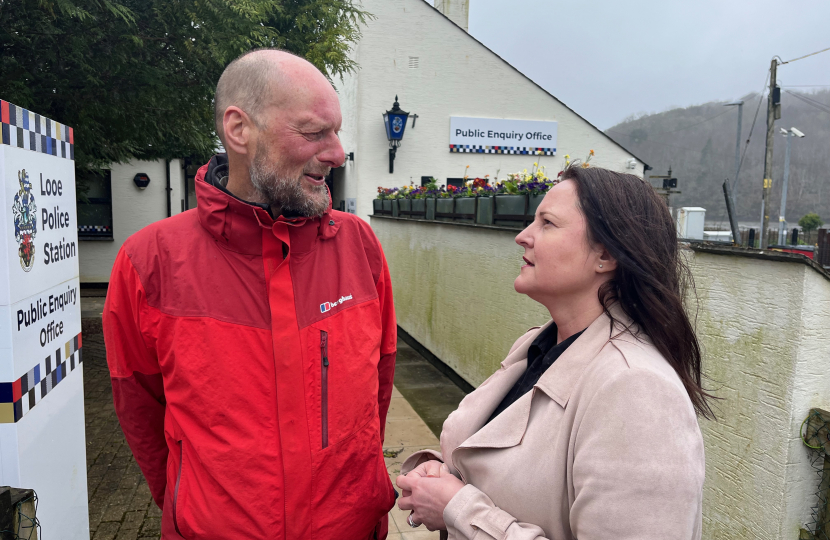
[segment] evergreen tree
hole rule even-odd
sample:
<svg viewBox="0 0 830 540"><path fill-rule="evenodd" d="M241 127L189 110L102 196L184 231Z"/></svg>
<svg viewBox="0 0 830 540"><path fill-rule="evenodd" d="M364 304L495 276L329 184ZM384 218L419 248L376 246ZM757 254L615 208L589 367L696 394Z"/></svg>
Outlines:
<svg viewBox="0 0 830 540"><path fill-rule="evenodd" d="M0 97L75 128L76 166L81 172L134 158L147 159L194 157L204 160L216 147L212 101L216 83L226 64L243 52L258 47L281 47L306 58L332 78L357 68L347 54L360 36L360 27L370 15L353 5L353 0L194 0L0 0Z"/></svg>

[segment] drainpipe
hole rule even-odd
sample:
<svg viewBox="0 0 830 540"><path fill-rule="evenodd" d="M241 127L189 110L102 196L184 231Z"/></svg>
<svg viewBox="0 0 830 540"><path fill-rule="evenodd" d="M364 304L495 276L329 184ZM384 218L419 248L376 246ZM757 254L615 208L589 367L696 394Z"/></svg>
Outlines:
<svg viewBox="0 0 830 540"><path fill-rule="evenodd" d="M165 159L166 167L166 180L167 202L167 217L172 217L172 209L171 194L172 190L171 186L170 165L170 159Z"/></svg>
<svg viewBox="0 0 830 540"><path fill-rule="evenodd" d="M185 210L189 210L189 184L187 174L187 168L189 164L189 159L184 159L182 167L182 173L184 181L184 192Z"/></svg>

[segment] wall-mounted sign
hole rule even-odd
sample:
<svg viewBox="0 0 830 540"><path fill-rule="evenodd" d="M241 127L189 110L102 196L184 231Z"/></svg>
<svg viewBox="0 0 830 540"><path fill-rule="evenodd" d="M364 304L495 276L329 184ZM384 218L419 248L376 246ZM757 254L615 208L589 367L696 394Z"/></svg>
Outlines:
<svg viewBox="0 0 830 540"><path fill-rule="evenodd" d="M450 152L537 155L556 155L558 122L464 117L450 117Z"/></svg>

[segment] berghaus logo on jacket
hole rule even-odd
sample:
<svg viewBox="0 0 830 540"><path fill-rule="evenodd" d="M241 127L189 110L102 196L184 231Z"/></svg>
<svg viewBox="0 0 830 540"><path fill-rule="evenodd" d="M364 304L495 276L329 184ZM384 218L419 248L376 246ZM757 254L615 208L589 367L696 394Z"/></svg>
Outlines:
<svg viewBox="0 0 830 540"><path fill-rule="evenodd" d="M347 295L349 296L344 296L332 302L325 302L320 305L321 313L325 313L329 311L333 308L347 301L352 300L352 295Z"/></svg>

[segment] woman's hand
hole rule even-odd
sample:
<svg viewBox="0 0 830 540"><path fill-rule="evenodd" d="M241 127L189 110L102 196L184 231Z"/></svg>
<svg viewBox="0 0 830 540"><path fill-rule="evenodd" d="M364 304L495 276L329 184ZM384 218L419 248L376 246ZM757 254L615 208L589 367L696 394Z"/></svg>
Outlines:
<svg viewBox="0 0 830 540"><path fill-rule="evenodd" d="M452 475L447 466L436 461L427 461L405 476L401 475L396 480L396 484L402 491L402 495L398 502L400 510L412 510L411 522L424 525L430 531L447 529L443 517L443 511L449 502L464 485L459 479Z"/></svg>

